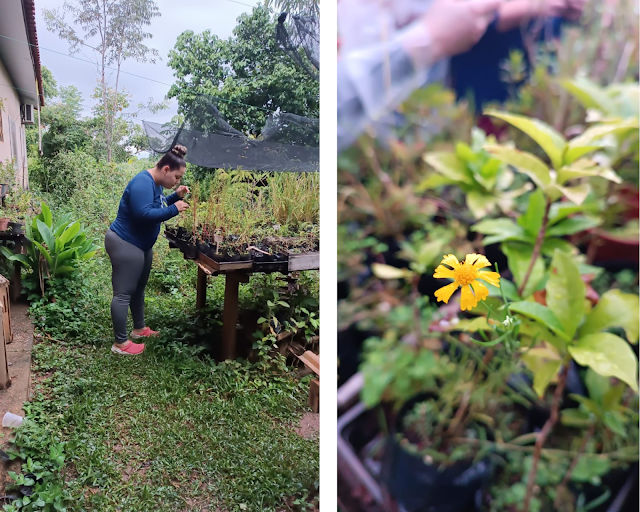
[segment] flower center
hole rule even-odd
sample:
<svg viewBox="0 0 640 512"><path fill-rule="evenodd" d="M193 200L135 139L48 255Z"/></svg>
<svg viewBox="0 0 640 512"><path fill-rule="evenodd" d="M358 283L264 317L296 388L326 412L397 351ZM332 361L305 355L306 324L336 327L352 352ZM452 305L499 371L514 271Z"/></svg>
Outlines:
<svg viewBox="0 0 640 512"><path fill-rule="evenodd" d="M462 286L468 285L475 280L478 276L478 270L471 265L464 262L461 266L454 270L455 276L455 281Z"/></svg>

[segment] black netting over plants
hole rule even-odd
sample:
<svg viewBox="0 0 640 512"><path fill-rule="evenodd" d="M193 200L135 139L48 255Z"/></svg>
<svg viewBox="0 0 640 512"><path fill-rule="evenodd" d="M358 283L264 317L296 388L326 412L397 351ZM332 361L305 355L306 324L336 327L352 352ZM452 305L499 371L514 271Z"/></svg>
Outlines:
<svg viewBox="0 0 640 512"><path fill-rule="evenodd" d="M319 120L276 111L268 116L258 138L249 137L232 127L222 116L217 107L215 98L202 96L194 103L181 126L142 121L151 150L160 154L166 153L176 144L184 145L187 149L186 161L194 165L214 169L278 172L318 172L319 164Z"/></svg>
<svg viewBox="0 0 640 512"><path fill-rule="evenodd" d="M313 78L319 80L319 21L317 16L291 15L287 13L282 13L278 19L278 24L276 30L276 40L280 49L284 52L292 59ZM301 48L309 61L307 61L301 55Z"/></svg>

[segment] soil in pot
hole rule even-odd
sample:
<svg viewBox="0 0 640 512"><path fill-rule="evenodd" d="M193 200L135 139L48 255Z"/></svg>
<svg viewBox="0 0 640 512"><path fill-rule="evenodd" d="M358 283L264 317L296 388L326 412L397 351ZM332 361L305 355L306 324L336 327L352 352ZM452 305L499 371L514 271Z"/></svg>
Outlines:
<svg viewBox="0 0 640 512"><path fill-rule="evenodd" d="M381 479L392 497L408 512L470 512L474 510L478 495L490 480L494 470L490 459L484 458L478 461L462 460L444 467L434 463L427 457L423 457L409 449L406 436L411 436L410 432L405 433L404 420L417 404L429 399L430 395L420 395L404 404L397 417L395 432L401 435L391 435L388 439L383 462Z"/></svg>

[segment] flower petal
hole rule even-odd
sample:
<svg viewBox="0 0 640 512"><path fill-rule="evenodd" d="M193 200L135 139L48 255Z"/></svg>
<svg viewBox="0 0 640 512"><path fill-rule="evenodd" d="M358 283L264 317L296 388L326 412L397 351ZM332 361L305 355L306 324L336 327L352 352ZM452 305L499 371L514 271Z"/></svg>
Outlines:
<svg viewBox="0 0 640 512"><path fill-rule="evenodd" d="M446 304L459 286L456 282L450 284L439 289L435 292L435 296L438 302L441 301Z"/></svg>
<svg viewBox="0 0 640 512"><path fill-rule="evenodd" d="M489 292L488 288L478 280L474 280L471 284L477 301L481 301L485 299L489 296Z"/></svg>
<svg viewBox="0 0 640 512"><path fill-rule="evenodd" d="M467 310L471 310L477 306L478 301L475 295L474 295L470 286L463 286L461 294L461 303L460 303L462 311Z"/></svg>
<svg viewBox="0 0 640 512"><path fill-rule="evenodd" d="M487 258L483 255L472 253L466 255L465 262L470 265L477 269L479 269L491 266L491 264Z"/></svg>
<svg viewBox="0 0 640 512"><path fill-rule="evenodd" d="M455 269L459 267L460 266L460 262L458 261L457 257L451 254L444 256L442 262L441 261L442 264L447 265Z"/></svg>
<svg viewBox="0 0 640 512"><path fill-rule="evenodd" d="M500 287L500 274L497 272L484 271L486 272L478 272L478 279L481 279L493 285L493 286Z"/></svg>
<svg viewBox="0 0 640 512"><path fill-rule="evenodd" d="M435 270L435 272L433 276L435 278L451 278L451 279L455 278L455 274L454 270L448 268L443 265L439 265Z"/></svg>

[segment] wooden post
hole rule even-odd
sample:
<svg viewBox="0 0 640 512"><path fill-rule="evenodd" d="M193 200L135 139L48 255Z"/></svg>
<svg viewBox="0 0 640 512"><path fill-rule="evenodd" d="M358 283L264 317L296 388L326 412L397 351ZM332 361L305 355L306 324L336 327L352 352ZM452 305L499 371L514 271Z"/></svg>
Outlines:
<svg viewBox="0 0 640 512"><path fill-rule="evenodd" d="M207 279L207 275L200 266L198 266L197 283L197 287L196 308L199 310L206 308L206 299Z"/></svg>
<svg viewBox="0 0 640 512"><path fill-rule="evenodd" d="M235 359L236 355L236 328L238 316L238 300L239 286L240 282L249 283L249 277L245 272L228 272L225 277L225 293L223 319L223 335L221 356L222 360Z"/></svg>
<svg viewBox="0 0 640 512"><path fill-rule="evenodd" d="M5 337L4 320L4 315L0 315L0 389L4 389L8 388L11 384L11 380L8 368L8 361L6 351L6 347L7 341ZM4 313L4 304L2 310ZM4 283L7 285L9 283Z"/></svg>
<svg viewBox="0 0 640 512"><path fill-rule="evenodd" d="M310 382L309 396L308 399L308 405L310 409L311 409L313 413L319 413L319 379L315 379Z"/></svg>
<svg viewBox="0 0 640 512"><path fill-rule="evenodd" d="M14 268L13 275L11 281L11 299L15 302L19 299L21 292L21 263L16 261L14 264ZM20 235L15 242L14 254L23 254L24 239L24 235Z"/></svg>

